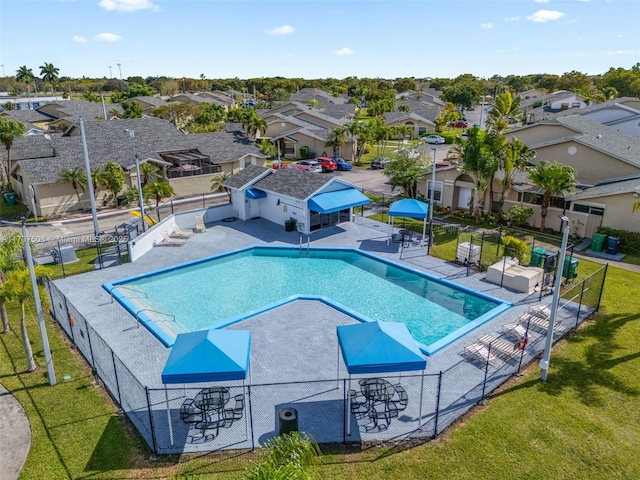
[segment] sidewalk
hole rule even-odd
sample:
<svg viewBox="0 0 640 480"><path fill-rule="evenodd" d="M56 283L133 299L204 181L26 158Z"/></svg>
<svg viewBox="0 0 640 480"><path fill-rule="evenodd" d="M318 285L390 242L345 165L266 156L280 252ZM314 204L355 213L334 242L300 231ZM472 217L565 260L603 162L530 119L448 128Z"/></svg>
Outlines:
<svg viewBox="0 0 640 480"><path fill-rule="evenodd" d="M0 470L0 480L13 480L17 479L27 457L30 448L31 440L30 424L27 415L17 399L0 384L0 443L2 446L2 460Z"/></svg>

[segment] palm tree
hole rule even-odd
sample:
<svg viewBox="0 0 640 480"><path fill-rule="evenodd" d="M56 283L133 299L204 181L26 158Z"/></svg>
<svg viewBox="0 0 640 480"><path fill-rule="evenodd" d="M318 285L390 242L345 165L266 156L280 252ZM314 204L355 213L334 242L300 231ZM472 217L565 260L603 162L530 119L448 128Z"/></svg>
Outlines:
<svg viewBox="0 0 640 480"><path fill-rule="evenodd" d="M5 282L7 273L18 268L22 262L18 257L23 248L24 242L23 236L17 231L3 233L0 243L0 316L2 320L3 328L2 333L9 333L9 328L8 317L6 307L6 303L9 299L9 292L5 288Z"/></svg>
<svg viewBox="0 0 640 480"><path fill-rule="evenodd" d="M75 168L67 168L62 170L59 175L60 182L70 182L73 188L76 193L81 209L84 209L81 198L79 190L80 188L84 194L87 183L87 178L85 170L76 166Z"/></svg>
<svg viewBox="0 0 640 480"><path fill-rule="evenodd" d="M15 76L17 81L23 83L27 86L27 93L29 93L29 84L34 81L34 92L35 90L35 77L32 70L25 65L20 67L17 71Z"/></svg>
<svg viewBox="0 0 640 480"><path fill-rule="evenodd" d="M7 185L10 191L13 191L10 179L11 171L12 167L11 162L11 149L16 138L23 136L26 132L25 126L21 123L15 120L5 117L0 117L0 140L5 146L7 153L7 159L6 172L3 164L2 173L3 180L2 183Z"/></svg>
<svg viewBox="0 0 640 480"><path fill-rule="evenodd" d="M508 91L499 95L498 95L494 103L494 106L489 115L487 122L489 129L497 133L502 134L508 126L509 122L517 112L520 105L520 97L512 97L511 92Z"/></svg>
<svg viewBox="0 0 640 480"><path fill-rule="evenodd" d="M145 185L155 183L159 178L159 170L156 166L149 162L144 162L139 165L140 170L142 187L144 188Z"/></svg>
<svg viewBox="0 0 640 480"><path fill-rule="evenodd" d="M347 131L345 127L334 127L327 135L327 141L325 142L325 146L332 147L333 151L333 156L337 156L339 153L339 149L346 143L347 139Z"/></svg>
<svg viewBox="0 0 640 480"><path fill-rule="evenodd" d="M535 185L545 190L544 191L541 207L541 232L545 232L545 224L548 211L553 196L559 196L572 191L576 184L575 171L572 167L555 162L541 161L537 167L532 168L529 172L529 178Z"/></svg>
<svg viewBox="0 0 640 480"><path fill-rule="evenodd" d="M159 204L165 197L169 197L175 195L175 192L171 185L165 182L156 181L156 182L146 185L143 189L143 195L145 199L153 198L155 200L158 219L159 222L161 220L160 215Z"/></svg>
<svg viewBox="0 0 640 480"><path fill-rule="evenodd" d="M352 160L357 161L359 156L358 141L363 129L363 123L355 121L356 122L351 122L344 125L344 130L348 135L352 145Z"/></svg>
<svg viewBox="0 0 640 480"><path fill-rule="evenodd" d="M91 168L91 179L94 191L95 192L96 191L104 184L103 180L103 171L101 166L96 166Z"/></svg>
<svg viewBox="0 0 640 480"><path fill-rule="evenodd" d="M59 69L54 66L53 64L45 62L44 65L40 66L40 75L42 75L42 78L45 83L49 82L52 87L52 96L53 94L53 84L58 78Z"/></svg>
<svg viewBox="0 0 640 480"><path fill-rule="evenodd" d="M8 273L5 286L7 297L18 301L21 308L21 320L20 325L23 348L27 362L27 372L33 372L36 367L26 325L26 318L25 305L27 301L33 297L33 290L31 282L30 272L28 268L21 268L23 269L14 270ZM47 275L51 275L52 271L46 267L39 265L35 267L35 274L37 279ZM46 294L42 287L38 288L43 290L40 296L43 300L47 298Z"/></svg>
<svg viewBox="0 0 640 480"><path fill-rule="evenodd" d="M228 188L224 186L224 183L231 177L231 173L224 173L216 176L212 178L211 183L211 191L215 192L220 191L225 191L229 198L229 202L231 202L231 193Z"/></svg>
<svg viewBox="0 0 640 480"><path fill-rule="evenodd" d="M257 140L257 137L260 132L266 131L267 127L267 122L261 117L252 109L247 109L244 114L242 118L242 125L249 135L252 136L254 141Z"/></svg>
<svg viewBox="0 0 640 480"><path fill-rule="evenodd" d="M499 213L503 216L503 210L506 197L512 189L515 175L519 172L524 171L536 155L536 151L530 149L520 141L514 138L511 142L506 145L504 155L502 158L501 168L504 176L501 181L502 189L499 204Z"/></svg>

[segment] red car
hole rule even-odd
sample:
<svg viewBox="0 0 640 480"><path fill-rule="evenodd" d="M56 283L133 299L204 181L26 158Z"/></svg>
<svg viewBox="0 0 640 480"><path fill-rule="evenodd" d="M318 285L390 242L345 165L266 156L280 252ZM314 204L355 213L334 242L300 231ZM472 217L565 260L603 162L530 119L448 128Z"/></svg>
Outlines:
<svg viewBox="0 0 640 480"><path fill-rule="evenodd" d="M462 120L458 120L458 121L449 123L449 127L458 128L468 128L468 124L467 122Z"/></svg>
<svg viewBox="0 0 640 480"><path fill-rule="evenodd" d="M332 158L328 157L318 157L316 160L321 167L323 172L331 172L337 170L338 166L336 161Z"/></svg>

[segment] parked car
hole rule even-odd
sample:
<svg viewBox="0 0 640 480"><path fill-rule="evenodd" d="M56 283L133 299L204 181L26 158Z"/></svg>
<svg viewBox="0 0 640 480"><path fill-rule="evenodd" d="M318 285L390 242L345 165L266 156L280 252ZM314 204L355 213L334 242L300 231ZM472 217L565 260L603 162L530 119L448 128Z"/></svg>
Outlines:
<svg viewBox="0 0 640 480"><path fill-rule="evenodd" d="M466 121L462 120L458 120L458 121L449 123L449 127L458 128L468 128L468 124Z"/></svg>
<svg viewBox="0 0 640 480"><path fill-rule="evenodd" d="M445 144L445 140L442 136L434 134L432 134L426 136L422 138L423 141L430 144Z"/></svg>
<svg viewBox="0 0 640 480"><path fill-rule="evenodd" d="M322 170L322 172L330 172L334 171L338 169L338 166L336 162L333 158L327 157L318 157L316 160L319 165L321 166Z"/></svg>
<svg viewBox="0 0 640 480"><path fill-rule="evenodd" d="M392 161L390 158L382 157L377 157L372 161L371 166L372 169L384 169L388 163Z"/></svg>
<svg viewBox="0 0 640 480"><path fill-rule="evenodd" d="M332 159L336 162L337 166L337 169L341 171L348 171L352 170L352 164L337 156L336 156Z"/></svg>
<svg viewBox="0 0 640 480"><path fill-rule="evenodd" d="M317 173L321 173L323 170L321 166L317 161L313 160L302 160L294 163L296 169L306 171Z"/></svg>

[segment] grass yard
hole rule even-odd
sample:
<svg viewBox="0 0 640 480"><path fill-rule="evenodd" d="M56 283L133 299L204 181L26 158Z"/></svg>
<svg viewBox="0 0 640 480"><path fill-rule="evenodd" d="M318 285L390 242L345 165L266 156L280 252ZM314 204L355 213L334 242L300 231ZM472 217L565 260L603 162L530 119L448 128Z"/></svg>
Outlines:
<svg viewBox="0 0 640 480"><path fill-rule="evenodd" d="M547 383L540 382L537 363L492 396L486 406L479 407L436 441L410 447L371 447L348 453L325 450L313 478L354 480L471 479L623 479L640 478L640 428L640 343L640 274L612 267L609 271L600 314L571 337L555 345ZM257 454L216 454L186 458L164 457L155 463L148 460L150 450L120 415L102 388L94 388L92 372L68 344L58 328L47 322L58 382L54 387L49 387L33 307L29 313L29 329L39 369L31 374L24 374L25 363L18 334L19 314L16 304L9 307L12 333L0 335L0 377L3 383L19 400L29 416L32 430L32 447L21 478L206 478L232 480L245 478L245 469ZM455 251L455 241L441 238L433 253Z"/></svg>

